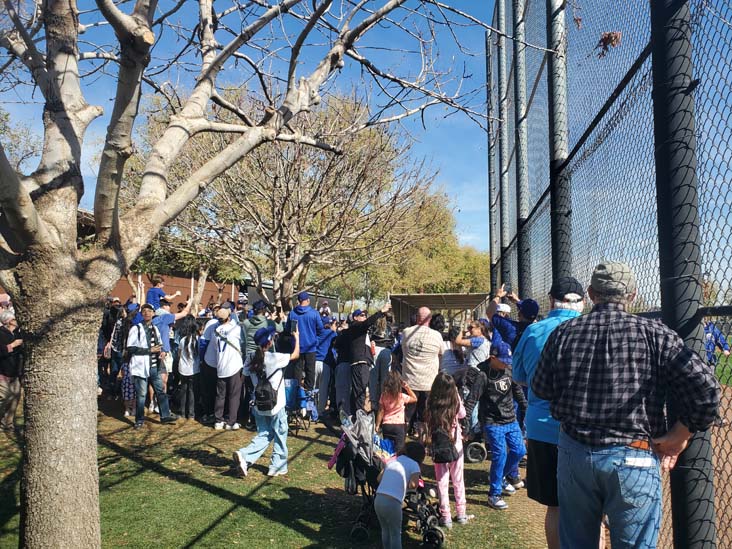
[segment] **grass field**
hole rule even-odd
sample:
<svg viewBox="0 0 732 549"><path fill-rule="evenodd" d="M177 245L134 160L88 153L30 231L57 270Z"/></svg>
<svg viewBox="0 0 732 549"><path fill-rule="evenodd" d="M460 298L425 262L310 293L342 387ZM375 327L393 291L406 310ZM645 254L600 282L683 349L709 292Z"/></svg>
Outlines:
<svg viewBox="0 0 732 549"><path fill-rule="evenodd" d="M130 422L109 411L119 403L102 402L99 424L99 465L103 547L164 548L244 546L255 548L352 547L349 535L352 521L360 508L360 497L346 495L340 476L325 467L337 439L322 426L315 425L308 431L289 437L290 462L288 475L271 479L266 476L268 453L251 470L247 478L239 478L232 469L231 453L249 441L253 434L246 431L217 431L194 422L179 421L175 426L160 425L155 419L138 431L133 430ZM467 466L466 475L468 512L476 515L476 520L464 526L456 525L447 535L447 547L478 547L529 549L543 547L543 509L526 498L524 489L508 500L509 510L502 512L487 508L488 463ZM20 448L18 440L0 435L0 548L17 547ZM358 547L379 547L378 525L374 525L369 542ZM420 543L415 531L405 533L406 547L418 547ZM433 468L427 463L422 471L427 482L433 480Z"/></svg>

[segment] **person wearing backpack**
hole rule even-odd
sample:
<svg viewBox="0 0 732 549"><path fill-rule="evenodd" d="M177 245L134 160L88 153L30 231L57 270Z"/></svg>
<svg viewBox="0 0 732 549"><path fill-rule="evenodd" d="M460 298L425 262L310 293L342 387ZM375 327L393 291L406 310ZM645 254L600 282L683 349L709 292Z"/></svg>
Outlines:
<svg viewBox="0 0 732 549"><path fill-rule="evenodd" d="M453 377L445 373L439 373L432 384L426 407L426 422L431 441L431 454L434 464L439 498L440 514L440 525L448 529L452 528L449 498L449 483L452 479L458 524L464 524L474 517L466 513L466 499L464 481L463 445L460 421L465 417L466 413Z"/></svg>
<svg viewBox="0 0 732 549"><path fill-rule="evenodd" d="M286 475L288 471L287 459L288 455L287 442L288 424L285 406L284 370L292 360L297 360L300 355L299 332L293 332L294 346L292 353L279 353L273 351L273 340L276 332L274 327L262 327L253 335L257 346L254 353L248 355L244 367L244 374L250 376L254 387L254 413L257 429L257 434L247 447L240 449L233 454L235 465L243 476L247 476L248 467L259 459L273 441L273 447L268 476Z"/></svg>

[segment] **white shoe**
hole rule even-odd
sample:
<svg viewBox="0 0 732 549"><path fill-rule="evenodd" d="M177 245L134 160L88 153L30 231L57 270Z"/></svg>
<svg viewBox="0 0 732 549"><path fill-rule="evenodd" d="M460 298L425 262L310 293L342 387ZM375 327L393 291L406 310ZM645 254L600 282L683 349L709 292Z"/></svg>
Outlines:
<svg viewBox="0 0 732 549"><path fill-rule="evenodd" d="M281 470L275 471L269 470L267 474L270 477L283 476L288 474L288 470Z"/></svg>
<svg viewBox="0 0 732 549"><path fill-rule="evenodd" d="M504 510L508 508L507 503L499 496L490 496L488 501L488 505L493 508L499 510Z"/></svg>
<svg viewBox="0 0 732 549"><path fill-rule="evenodd" d="M123 417L130 417L131 414L130 413L128 410L125 410L123 415L125 416Z"/></svg>
<svg viewBox="0 0 732 549"><path fill-rule="evenodd" d="M214 429L217 430L223 430L225 426L225 423L223 422L216 422L214 426Z"/></svg>
<svg viewBox="0 0 732 549"><path fill-rule="evenodd" d="M516 488L507 482L504 481L503 490L503 495L510 496L515 494L516 492Z"/></svg>
<svg viewBox="0 0 732 549"><path fill-rule="evenodd" d="M248 473L248 467L246 461L242 460L239 451L235 451L233 454L233 458L237 468L244 477L246 477Z"/></svg>
<svg viewBox="0 0 732 549"><path fill-rule="evenodd" d="M241 426L240 425L239 423L235 423L232 425L225 424L225 430L239 430Z"/></svg>

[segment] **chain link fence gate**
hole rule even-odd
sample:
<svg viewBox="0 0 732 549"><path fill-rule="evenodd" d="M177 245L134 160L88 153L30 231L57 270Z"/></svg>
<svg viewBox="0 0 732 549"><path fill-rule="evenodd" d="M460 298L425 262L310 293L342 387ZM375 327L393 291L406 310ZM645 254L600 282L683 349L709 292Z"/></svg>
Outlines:
<svg viewBox="0 0 732 549"><path fill-rule="evenodd" d="M568 154L562 165L571 197L570 265L566 270L587 284L593 267L604 258L626 261L632 266L638 278L638 297L632 309L637 313L661 317L662 301L658 217L673 215L658 206L656 182L651 25L651 3L634 0L570 0L565 6L566 83ZM550 56L556 55L547 34L547 4L555 0L496 0L492 26L499 30L487 36L489 127L489 182L490 190L492 286L510 282L522 297L534 297L546 312L553 268L550 158L552 153L550 118L552 103L548 73ZM692 78L688 90L693 96L695 112L699 232L701 307L705 328L703 346L697 347L714 366L723 390L719 421L711 431L718 547L732 547L732 376L732 360L724 351L732 333L732 4L724 0L688 0L690 13ZM664 486L664 517L658 547L673 546L669 482ZM516 121L524 118L528 127L526 167L517 166ZM524 71L515 70L522 57L514 54L513 37L519 36L514 14L524 9L523 45ZM523 224L519 222L520 208L517 199L523 191L528 198L528 213ZM515 108L515 85L525 86L525 110ZM528 261L523 264L518 243L521 228L526 233ZM527 270L524 287L518 288L521 264ZM529 172L524 184L516 177L522 167ZM525 71L525 81L517 83L515 75ZM698 524L686 524L685 529L703 528Z"/></svg>

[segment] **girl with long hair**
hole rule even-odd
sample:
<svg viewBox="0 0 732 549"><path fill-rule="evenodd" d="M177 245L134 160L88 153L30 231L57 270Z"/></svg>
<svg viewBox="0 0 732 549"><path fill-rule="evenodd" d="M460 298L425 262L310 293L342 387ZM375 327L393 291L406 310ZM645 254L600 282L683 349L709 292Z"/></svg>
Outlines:
<svg viewBox="0 0 732 549"><path fill-rule="evenodd" d="M392 369L384 382L380 398L376 420L376 429L381 428L383 438L393 441L395 452L399 452L404 445L406 433L405 414L405 408L407 404L416 403L417 396L402 379L398 371Z"/></svg>
<svg viewBox="0 0 732 549"><path fill-rule="evenodd" d="M177 329L179 338L179 354L178 373L180 377L181 391L181 400L180 404L181 414L187 419L192 419L196 417L196 411L200 390L199 338L203 327L192 315L188 315L180 321Z"/></svg>
<svg viewBox="0 0 732 549"><path fill-rule="evenodd" d="M268 476L286 475L288 471L287 459L288 455L287 443L288 425L285 405L286 401L284 382L284 370L290 362L299 358L300 354L299 334L296 330L292 332L294 347L291 353L272 352L275 333L275 326L262 327L255 333L254 338L257 348L248 356L244 365L244 375L250 376L254 387L255 405L253 409L257 428L257 434L247 447L234 452L234 462L242 475L247 476L248 467L259 459L272 442L274 443ZM272 401L266 398L268 394L272 394Z"/></svg>
<svg viewBox="0 0 732 549"><path fill-rule="evenodd" d="M430 439L434 444L437 434L447 435L449 441L454 447L456 459L446 463L435 463L435 474L437 482L441 516L440 524L448 529L452 527L452 522L449 499L449 483L451 479L456 503L456 519L459 524L465 524L472 516L466 515L466 500L464 482L463 448L462 433L459 420L465 417L466 413L453 377L445 373L439 373L434 380L427 402L426 419ZM437 457L433 455L433 462Z"/></svg>

